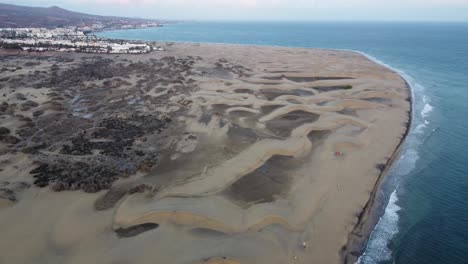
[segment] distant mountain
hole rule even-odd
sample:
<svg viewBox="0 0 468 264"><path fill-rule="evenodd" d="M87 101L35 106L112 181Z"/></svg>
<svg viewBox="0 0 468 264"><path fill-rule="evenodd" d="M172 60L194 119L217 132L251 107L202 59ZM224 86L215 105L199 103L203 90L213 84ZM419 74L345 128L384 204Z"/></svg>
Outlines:
<svg viewBox="0 0 468 264"><path fill-rule="evenodd" d="M129 18L106 16L92 15L70 11L56 6L48 7L33 7L4 4L0 3L0 28L9 27L46 27L48 28L66 26L83 26L92 24L97 22L101 22L107 24L111 24L115 22L127 21L129 23L136 23L146 21L156 22L156 20L133 18Z"/></svg>

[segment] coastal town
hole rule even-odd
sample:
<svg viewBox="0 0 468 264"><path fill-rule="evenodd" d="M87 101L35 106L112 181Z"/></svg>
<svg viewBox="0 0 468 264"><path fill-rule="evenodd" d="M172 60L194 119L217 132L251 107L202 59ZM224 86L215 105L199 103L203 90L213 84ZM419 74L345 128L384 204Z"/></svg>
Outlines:
<svg viewBox="0 0 468 264"><path fill-rule="evenodd" d="M0 47L7 49L16 49L24 51L37 52L51 51L64 52L101 53L110 53L123 54L127 53L136 54L141 54L153 51L161 51L165 49L152 45L142 41L134 41L106 39L96 37L93 32L105 31L107 27L101 23L97 23L92 25L81 27L71 26L63 28L0 28ZM153 22L151 23L146 23L126 25L122 24L118 27L113 29L130 29L152 27L160 27L161 24Z"/></svg>

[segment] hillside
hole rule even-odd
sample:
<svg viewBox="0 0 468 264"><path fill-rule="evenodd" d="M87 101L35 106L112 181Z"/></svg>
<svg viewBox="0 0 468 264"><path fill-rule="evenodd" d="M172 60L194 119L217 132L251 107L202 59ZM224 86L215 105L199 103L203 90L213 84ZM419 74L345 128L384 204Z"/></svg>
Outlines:
<svg viewBox="0 0 468 264"><path fill-rule="evenodd" d="M80 26L89 25L97 22L101 22L107 24L120 23L124 21L126 24L139 23L146 21L157 21L155 20L104 16L93 15L70 11L56 6L50 7L32 7L4 4L0 3L0 28L9 27L45 27L49 28L53 27L70 26Z"/></svg>

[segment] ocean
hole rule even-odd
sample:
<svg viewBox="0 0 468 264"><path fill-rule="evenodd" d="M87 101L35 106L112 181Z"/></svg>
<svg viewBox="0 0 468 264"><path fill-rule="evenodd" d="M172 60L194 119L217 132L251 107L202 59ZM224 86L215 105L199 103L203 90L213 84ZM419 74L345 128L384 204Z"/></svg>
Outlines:
<svg viewBox="0 0 468 264"><path fill-rule="evenodd" d="M372 233L365 253L359 259L359 263L446 263L455 264L468 263L468 23L338 23L262 22L189 22L165 25L161 28L153 28L104 32L97 34L106 37L124 39L245 44L341 49L353 50L365 53L372 59L394 69L406 78L412 87L413 101L413 121L400 158L394 165L384 183L378 199L382 201L378 212L380 219Z"/></svg>

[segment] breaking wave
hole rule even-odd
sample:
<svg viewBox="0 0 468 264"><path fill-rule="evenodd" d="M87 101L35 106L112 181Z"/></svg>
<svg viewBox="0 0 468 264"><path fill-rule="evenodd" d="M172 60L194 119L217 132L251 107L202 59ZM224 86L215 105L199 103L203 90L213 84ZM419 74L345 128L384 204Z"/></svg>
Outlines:
<svg viewBox="0 0 468 264"><path fill-rule="evenodd" d="M389 202L385 210L384 218L383 216L376 226L370 237L369 245L365 252L359 259L357 263L361 264L374 263L381 261L387 260L391 259L391 250L387 246L389 239L393 237L398 231L398 221L399 219L398 212L401 208L397 204L398 199L396 190L391 193Z"/></svg>

